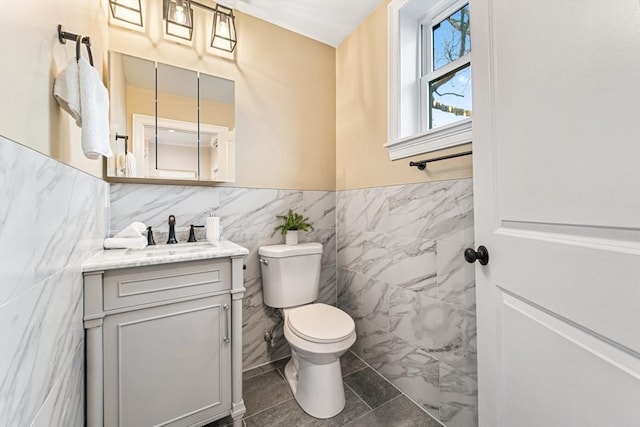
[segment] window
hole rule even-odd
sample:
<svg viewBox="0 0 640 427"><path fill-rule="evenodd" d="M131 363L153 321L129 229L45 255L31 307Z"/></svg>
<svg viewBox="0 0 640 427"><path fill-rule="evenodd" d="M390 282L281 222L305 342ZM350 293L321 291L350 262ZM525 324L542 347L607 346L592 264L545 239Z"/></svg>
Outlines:
<svg viewBox="0 0 640 427"><path fill-rule="evenodd" d="M469 4L466 5L434 24L428 20L421 25L422 41L421 51L422 57L422 72L420 89L422 129L431 129L471 117L471 75L470 56L471 48L469 10Z"/></svg>
<svg viewBox="0 0 640 427"><path fill-rule="evenodd" d="M454 0L394 0L389 5L389 131L387 147L392 160L471 142L471 77L471 41L469 5L466 1Z"/></svg>

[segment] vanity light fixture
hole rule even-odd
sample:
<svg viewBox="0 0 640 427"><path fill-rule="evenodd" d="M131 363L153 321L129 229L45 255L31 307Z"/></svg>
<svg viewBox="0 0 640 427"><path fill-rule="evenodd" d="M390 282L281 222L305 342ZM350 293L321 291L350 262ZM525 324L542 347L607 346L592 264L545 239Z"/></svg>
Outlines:
<svg viewBox="0 0 640 427"><path fill-rule="evenodd" d="M237 41L236 30L234 20L235 20L232 9L217 4L215 8L211 43L211 47L230 52L234 51Z"/></svg>
<svg viewBox="0 0 640 427"><path fill-rule="evenodd" d="M169 35L191 41L193 30L193 11L189 0L164 0L163 5L163 16L166 23L165 32Z"/></svg>
<svg viewBox="0 0 640 427"><path fill-rule="evenodd" d="M142 13L141 0L109 0L112 17L121 21L141 27L143 27Z"/></svg>
<svg viewBox="0 0 640 427"><path fill-rule="evenodd" d="M169 35L191 41L193 33L193 13L192 6L207 10L213 13L213 27L210 46L215 48L229 52L233 52L237 43L237 39L235 25L235 19L232 9L216 4L215 8L206 5L192 0L163 0L163 17L166 22L166 27L165 32Z"/></svg>

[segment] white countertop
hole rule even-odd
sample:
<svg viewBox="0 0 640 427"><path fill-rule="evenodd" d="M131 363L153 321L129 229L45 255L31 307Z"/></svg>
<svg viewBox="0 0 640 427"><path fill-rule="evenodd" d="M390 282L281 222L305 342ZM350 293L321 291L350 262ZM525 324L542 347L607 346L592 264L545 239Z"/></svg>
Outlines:
<svg viewBox="0 0 640 427"><path fill-rule="evenodd" d="M87 272L107 270L122 268L144 266L207 259L240 256L245 256L249 253L247 249L227 240L223 240L215 243L203 242L168 244L149 246L143 249L115 249L103 250L85 261L82 266L82 271Z"/></svg>

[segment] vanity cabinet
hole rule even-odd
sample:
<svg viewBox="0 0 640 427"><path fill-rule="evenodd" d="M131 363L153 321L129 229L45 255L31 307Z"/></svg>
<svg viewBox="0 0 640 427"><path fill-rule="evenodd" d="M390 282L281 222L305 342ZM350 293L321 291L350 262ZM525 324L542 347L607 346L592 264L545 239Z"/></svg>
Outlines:
<svg viewBox="0 0 640 427"><path fill-rule="evenodd" d="M240 426L245 409L241 389L241 348L242 270L243 257L217 258L97 270L98 262L92 271L84 271L86 345L87 423L88 427L201 426L229 415L233 417L235 426Z"/></svg>

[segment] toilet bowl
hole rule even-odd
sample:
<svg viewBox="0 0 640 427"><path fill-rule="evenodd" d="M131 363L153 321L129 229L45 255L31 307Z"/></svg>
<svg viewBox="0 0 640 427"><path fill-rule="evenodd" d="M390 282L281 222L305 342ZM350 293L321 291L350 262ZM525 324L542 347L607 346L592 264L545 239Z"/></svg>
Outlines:
<svg viewBox="0 0 640 427"><path fill-rule="evenodd" d="M345 405L345 397L340 364L340 358L356 341L355 324L349 315L335 307L320 303L314 303L318 296L322 245L318 243L304 243L297 245L280 245L264 246L259 249L263 288L263 300L266 305L282 309L284 322L284 335L291 348L291 359L285 367L285 376L300 407L309 414L318 418L330 418L341 412Z"/></svg>
<svg viewBox="0 0 640 427"><path fill-rule="evenodd" d="M320 303L316 303L284 310L284 335L291 347L292 356L285 369L285 376L298 403L305 412L317 418L330 418L341 412L345 405L345 397L340 364L340 357L354 344L356 337L354 321L345 313L334 307Z"/></svg>

